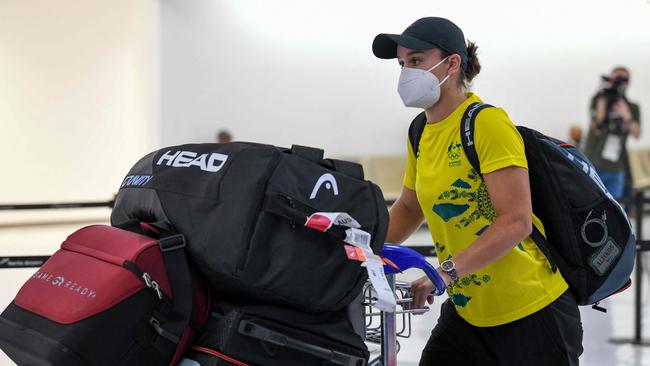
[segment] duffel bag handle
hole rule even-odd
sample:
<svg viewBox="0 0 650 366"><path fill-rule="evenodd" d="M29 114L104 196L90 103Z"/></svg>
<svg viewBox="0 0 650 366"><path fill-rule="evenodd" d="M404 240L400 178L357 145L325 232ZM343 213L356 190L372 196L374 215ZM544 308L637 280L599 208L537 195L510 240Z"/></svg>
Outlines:
<svg viewBox="0 0 650 366"><path fill-rule="evenodd" d="M360 180L364 180L364 175L363 168L360 164L353 162L335 159L324 159L324 150L317 148L299 145L292 145L291 152L294 155L299 156L315 163L326 167L335 171L352 177Z"/></svg>
<svg viewBox="0 0 650 366"><path fill-rule="evenodd" d="M285 347L294 350L311 355L320 359L325 360L337 365L352 366L363 366L367 365L366 359L357 356L326 348L299 340L246 320L243 320L239 323L238 332L243 335L281 347Z"/></svg>
<svg viewBox="0 0 650 366"><path fill-rule="evenodd" d="M176 234L173 228L167 223L163 221L150 221L134 218L126 221L114 224L112 226L125 230L155 238L159 238L169 236Z"/></svg>
<svg viewBox="0 0 650 366"><path fill-rule="evenodd" d="M305 146L299 145L292 145L291 150L291 154L302 157L317 164L322 164L324 155L324 150L312 147Z"/></svg>
<svg viewBox="0 0 650 366"><path fill-rule="evenodd" d="M363 168L361 164L354 162L342 160L334 159L326 159L325 161L331 164L331 166L334 170L338 172L352 177L361 180L365 180Z"/></svg>

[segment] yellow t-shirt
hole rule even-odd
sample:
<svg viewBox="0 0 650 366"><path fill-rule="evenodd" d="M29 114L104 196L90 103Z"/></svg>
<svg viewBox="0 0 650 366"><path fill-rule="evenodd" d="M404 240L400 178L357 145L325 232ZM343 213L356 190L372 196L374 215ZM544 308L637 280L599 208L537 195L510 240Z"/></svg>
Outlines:
<svg viewBox="0 0 650 366"><path fill-rule="evenodd" d="M489 227L496 215L485 184L465 156L460 135L460 121L465 110L472 103L482 101L475 95L469 92L468 99L444 120L433 124L426 124L419 145L419 155L417 160L408 142L408 158L404 183L406 187L415 191L436 247L438 257L441 262L454 256L469 246ZM447 291L459 314L472 325L483 327L500 325L522 318L539 310L551 303L569 288L558 270L554 274L548 261L531 239L527 238L502 258L477 271L459 279L458 284L448 286ZM483 175L511 166L528 167L522 138L504 110L500 108L486 108L478 114L475 126L475 144ZM544 229L539 219L533 215L534 225L544 234Z"/></svg>

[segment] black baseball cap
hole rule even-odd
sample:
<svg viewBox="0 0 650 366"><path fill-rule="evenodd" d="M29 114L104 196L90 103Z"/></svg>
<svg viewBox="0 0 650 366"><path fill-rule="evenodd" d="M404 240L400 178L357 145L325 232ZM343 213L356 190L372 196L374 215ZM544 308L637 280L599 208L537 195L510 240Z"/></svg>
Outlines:
<svg viewBox="0 0 650 366"><path fill-rule="evenodd" d="M397 45L416 50L424 50L438 48L452 54L459 54L461 58L463 69L467 64L467 47L465 38L463 32L459 27L448 19L437 17L426 17L417 20L403 31L402 34L378 34L375 38L372 45L372 49L375 56L382 59L391 59L397 57Z"/></svg>

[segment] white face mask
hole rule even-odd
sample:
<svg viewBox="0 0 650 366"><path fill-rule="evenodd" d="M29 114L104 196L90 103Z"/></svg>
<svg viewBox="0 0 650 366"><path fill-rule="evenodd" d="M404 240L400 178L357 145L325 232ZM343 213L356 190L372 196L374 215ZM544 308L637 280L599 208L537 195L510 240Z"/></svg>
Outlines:
<svg viewBox="0 0 650 366"><path fill-rule="evenodd" d="M403 67L400 76L398 86L398 92L405 106L426 109L434 105L440 99L440 86L449 78L449 74L441 81L430 71L444 62L448 56L437 64L427 70Z"/></svg>

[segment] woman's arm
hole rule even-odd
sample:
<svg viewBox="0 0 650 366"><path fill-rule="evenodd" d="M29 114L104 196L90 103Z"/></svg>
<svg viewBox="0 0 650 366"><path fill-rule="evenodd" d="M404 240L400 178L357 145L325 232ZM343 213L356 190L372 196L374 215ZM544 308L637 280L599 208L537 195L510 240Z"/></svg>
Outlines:
<svg viewBox="0 0 650 366"><path fill-rule="evenodd" d="M484 179L496 214L496 218L487 230L470 246L453 257L457 272L459 277L472 273L503 257L532 232L532 207L528 173L528 169L512 166L485 175Z"/></svg>
<svg viewBox="0 0 650 366"><path fill-rule="evenodd" d="M417 199L415 191L403 186L399 197L389 210L389 224L386 242L396 244L400 244L404 241L415 231L420 227L423 221L423 215Z"/></svg>

